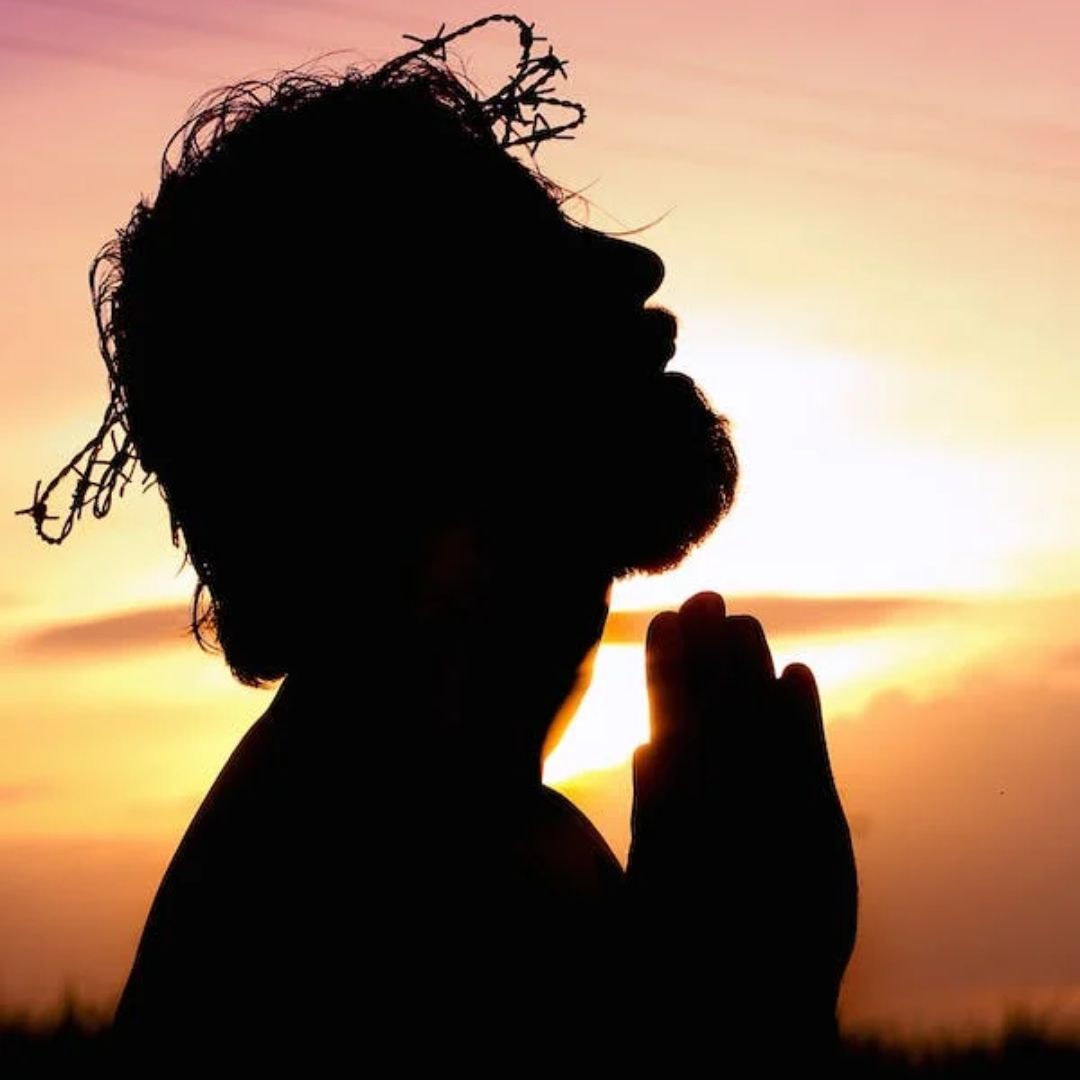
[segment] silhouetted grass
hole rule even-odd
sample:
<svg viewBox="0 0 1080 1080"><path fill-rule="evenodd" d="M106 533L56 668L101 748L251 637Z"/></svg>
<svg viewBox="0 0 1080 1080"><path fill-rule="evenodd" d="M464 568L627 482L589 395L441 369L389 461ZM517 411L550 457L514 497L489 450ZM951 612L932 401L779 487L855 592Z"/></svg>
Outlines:
<svg viewBox="0 0 1080 1080"><path fill-rule="evenodd" d="M109 1027L109 1012L86 1005L69 992L57 1009L45 1016L12 1013L0 1018L0 1076L5 1078L39 1076L65 1076L96 1075L99 1068L105 1064L105 1048Z"/></svg>
<svg viewBox="0 0 1080 1080"><path fill-rule="evenodd" d="M873 1033L847 1034L844 1039L841 1067L837 1071L838 1080L861 1078L900 1080L907 1078L1011 1078L1037 1080L1048 1078L1080 1077L1080 1034L1056 1031L1039 1019L1019 1015L1006 1021L996 1036L979 1039L954 1039L946 1036L909 1042ZM6 1080L17 1077L98 1075L98 1070L105 1065L109 1014L87 1007L70 995L50 1017L38 1018L13 1014L0 1019L0 1075ZM747 1066L753 1061L750 1057L743 1058Z"/></svg>
<svg viewBox="0 0 1080 1080"><path fill-rule="evenodd" d="M946 1036L907 1042L873 1033L845 1034L842 1077L879 1078L890 1080L912 1077L927 1078L1034 1078L1080 1077L1080 1033L1053 1029L1047 1022L1020 1013L1007 1019L995 1036L962 1039Z"/></svg>

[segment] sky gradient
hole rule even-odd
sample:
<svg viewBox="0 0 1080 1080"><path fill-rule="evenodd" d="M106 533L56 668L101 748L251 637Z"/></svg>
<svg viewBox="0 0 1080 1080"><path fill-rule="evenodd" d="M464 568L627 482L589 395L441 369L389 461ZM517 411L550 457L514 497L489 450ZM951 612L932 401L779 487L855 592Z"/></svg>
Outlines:
<svg viewBox="0 0 1080 1080"><path fill-rule="evenodd" d="M570 61L568 91L590 111L577 140L543 147L539 164L567 187L587 190L578 212L602 229L633 229L666 260L667 277L656 299L680 316L678 368L692 374L731 421L744 472L736 508L714 537L673 574L618 584L611 623L580 713L548 763L548 776L592 814L617 851L625 854L629 751L647 735L641 638L648 614L710 587L761 618L779 659L808 661L821 681L835 770L855 833L862 894L860 938L843 999L845 1020L912 1028L994 1022L1008 1005L1031 1004L1080 1018L1080 469L1080 259L1080 74L1075 63L1080 7L1062 2L767 0L752 4L548 2L522 10ZM0 1005L45 1007L68 981L99 1001L117 992L156 882L182 830L232 746L270 699L241 686L183 636L193 578L170 543L163 504L132 490L103 522L83 521L59 549L36 542L25 518L0 514ZM155 186L161 150L193 99L211 87L336 52L327 65L383 60L401 50L400 34L466 22L485 12L459 3L376 6L339 0L230 4L70 0L0 0L0 205L5 209L0 268L0 423L5 434L0 504L15 509L92 433L106 401L85 276L92 255ZM483 85L500 83L515 51L507 34L465 41L460 59Z"/></svg>

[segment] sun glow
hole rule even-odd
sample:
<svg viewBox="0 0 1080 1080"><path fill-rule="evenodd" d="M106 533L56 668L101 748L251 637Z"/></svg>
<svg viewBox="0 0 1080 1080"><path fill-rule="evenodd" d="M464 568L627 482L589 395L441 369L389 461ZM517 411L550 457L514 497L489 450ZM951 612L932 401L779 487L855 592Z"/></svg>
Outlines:
<svg viewBox="0 0 1080 1080"><path fill-rule="evenodd" d="M826 725L862 712L874 698L897 690L914 699L932 697L976 659L1031 636L1030 629L1006 603L996 606L985 602L970 610L961 604L938 615L865 630L778 636L771 643L777 673L790 663L801 662L811 667L818 683ZM626 762L636 746L649 740L649 721L642 645L604 644L597 653L592 680L561 740L545 760L544 779L548 784L559 784L589 772L610 769Z"/></svg>

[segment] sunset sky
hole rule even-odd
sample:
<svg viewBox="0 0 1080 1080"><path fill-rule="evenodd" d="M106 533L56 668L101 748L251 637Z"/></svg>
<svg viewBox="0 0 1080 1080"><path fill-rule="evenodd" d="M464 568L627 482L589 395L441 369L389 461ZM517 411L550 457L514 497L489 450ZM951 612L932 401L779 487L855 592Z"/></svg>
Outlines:
<svg viewBox="0 0 1080 1080"><path fill-rule="evenodd" d="M842 1000L845 1021L910 1029L992 1023L1018 1003L1080 1019L1080 166L1080 6L1072 0L788 0L571 3L541 0L522 10L570 61L567 90L590 114L577 139L541 149L541 167L569 188L587 188L590 225L618 231L656 223L635 238L661 254L668 274L656 299L680 316L677 368L692 374L731 421L744 472L736 508L714 537L674 573L620 583L591 688L546 775L588 811L622 857L627 847L628 755L647 735L641 636L649 613L709 587L762 619L779 661L805 659L821 681L835 771L854 831L861 882L860 940ZM0 1008L48 1006L67 984L104 1003L119 990L157 880L190 816L237 739L269 703L271 693L242 688L183 635L193 578L170 543L162 500L131 490L104 521L83 520L61 548L37 542L26 518L0 512ZM256 0L0 0L0 425L5 433L0 506L17 510L96 428L107 397L85 278L91 257L156 185L161 151L191 102L209 88L334 53L325 66L383 60L402 50L401 32L428 33L487 13L464 3ZM483 85L498 85L517 55L511 34L497 29L462 41L460 59Z"/></svg>

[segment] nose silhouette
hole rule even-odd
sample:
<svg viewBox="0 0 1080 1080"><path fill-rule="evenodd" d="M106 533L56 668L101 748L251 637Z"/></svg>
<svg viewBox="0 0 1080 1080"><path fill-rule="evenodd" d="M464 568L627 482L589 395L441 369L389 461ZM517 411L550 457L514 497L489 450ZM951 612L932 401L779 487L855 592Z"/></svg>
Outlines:
<svg viewBox="0 0 1080 1080"><path fill-rule="evenodd" d="M606 275L609 283L620 292L625 291L637 305L643 304L660 287L665 275L665 267L663 261L654 251L641 245L591 230L587 230L590 243L594 248L602 268L600 272Z"/></svg>

